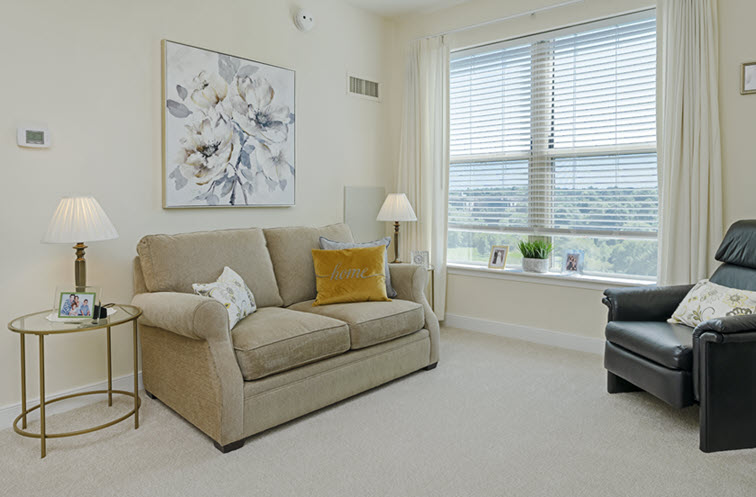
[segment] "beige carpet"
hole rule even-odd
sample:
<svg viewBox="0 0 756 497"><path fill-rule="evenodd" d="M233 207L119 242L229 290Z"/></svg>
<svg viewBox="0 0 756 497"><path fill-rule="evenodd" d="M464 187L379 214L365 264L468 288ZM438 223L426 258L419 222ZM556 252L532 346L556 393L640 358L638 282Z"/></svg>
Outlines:
<svg viewBox="0 0 756 497"><path fill-rule="evenodd" d="M756 495L756 450L705 455L698 450L697 408L676 411L643 393L607 395L600 357L448 328L442 331L442 360L436 371L420 372L253 438L241 450L223 455L214 449L210 440L158 402L143 397L142 426L136 432L130 422L84 437L48 441L48 457L40 461L37 441L19 437L10 430L0 431L0 494L14 496L338 496L751 496ZM106 418L108 408L101 404L51 417L50 429L68 429ZM125 400L116 408L127 411Z"/></svg>

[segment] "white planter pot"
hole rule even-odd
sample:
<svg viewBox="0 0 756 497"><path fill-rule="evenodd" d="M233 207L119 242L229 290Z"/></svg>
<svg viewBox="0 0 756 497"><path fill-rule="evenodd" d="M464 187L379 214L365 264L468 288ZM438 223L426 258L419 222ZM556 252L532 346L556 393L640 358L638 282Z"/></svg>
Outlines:
<svg viewBox="0 0 756 497"><path fill-rule="evenodd" d="M523 271L527 272L544 273L548 272L549 264L549 259L522 258L522 267Z"/></svg>

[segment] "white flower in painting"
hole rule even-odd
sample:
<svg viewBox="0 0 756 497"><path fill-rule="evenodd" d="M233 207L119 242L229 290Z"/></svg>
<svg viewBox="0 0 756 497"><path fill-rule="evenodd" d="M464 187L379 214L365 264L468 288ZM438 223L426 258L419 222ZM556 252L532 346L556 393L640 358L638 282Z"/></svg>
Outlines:
<svg viewBox="0 0 756 497"><path fill-rule="evenodd" d="M272 181L277 182L287 179L290 175L290 164L287 160L283 150L274 151L266 145L262 144L255 148L257 162L266 177Z"/></svg>
<svg viewBox="0 0 756 497"><path fill-rule="evenodd" d="M213 117L205 115L196 118L194 122L185 126L186 136L180 139L179 167L182 174L199 185L204 185L224 175L229 164L235 164L240 152L240 145L238 136L230 123L221 117Z"/></svg>
<svg viewBox="0 0 756 497"><path fill-rule="evenodd" d="M253 189L256 194L257 198L264 197L265 193L273 190L268 183L265 176L263 172L256 173L252 182Z"/></svg>
<svg viewBox="0 0 756 497"><path fill-rule="evenodd" d="M291 122L290 110L288 106L274 104L275 91L267 79L244 76L235 78L231 85L226 108L240 128L247 134L270 143L278 143L286 141L288 134L288 126Z"/></svg>
<svg viewBox="0 0 756 497"><path fill-rule="evenodd" d="M189 87L191 94L190 98L195 104L204 109L211 109L224 100L228 93L228 84L217 74L212 72L202 71L193 79Z"/></svg>

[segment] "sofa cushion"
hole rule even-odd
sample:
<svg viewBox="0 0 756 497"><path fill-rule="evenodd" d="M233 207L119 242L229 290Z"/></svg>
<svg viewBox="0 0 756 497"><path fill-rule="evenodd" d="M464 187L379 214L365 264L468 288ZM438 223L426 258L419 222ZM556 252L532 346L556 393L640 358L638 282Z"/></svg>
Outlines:
<svg viewBox="0 0 756 497"><path fill-rule="evenodd" d="M140 259L145 285L150 292L173 292L192 293L192 283L215 281L222 273L226 265L241 276L254 295L258 307L278 306L282 305L272 264L262 229L252 228L249 229L221 230L169 235L162 234L145 236L139 241L137 249Z"/></svg>
<svg viewBox="0 0 756 497"><path fill-rule="evenodd" d="M346 352L350 346L349 330L347 324L332 318L274 307L261 309L240 321L231 333L232 340L238 362L244 379L248 381L253 380Z"/></svg>
<svg viewBox="0 0 756 497"><path fill-rule="evenodd" d="M411 301L394 299L388 302L368 302L336 304L312 307L312 300L291 305L288 309L311 313L330 317L348 323L352 349L360 349L415 332L423 328L425 321L423 305Z"/></svg>
<svg viewBox="0 0 756 497"><path fill-rule="evenodd" d="M669 368L690 371L692 367L692 335L693 329L684 325L663 322L625 321L610 321L606 328L606 336L607 340L643 357Z"/></svg>
<svg viewBox="0 0 756 497"><path fill-rule="evenodd" d="M314 299L316 295L316 280L313 266L312 249L320 249L319 240L321 236L335 241L352 242L353 238L349 227L342 223L319 228L305 227L289 227L265 229L264 232L283 304L287 306L301 301Z"/></svg>

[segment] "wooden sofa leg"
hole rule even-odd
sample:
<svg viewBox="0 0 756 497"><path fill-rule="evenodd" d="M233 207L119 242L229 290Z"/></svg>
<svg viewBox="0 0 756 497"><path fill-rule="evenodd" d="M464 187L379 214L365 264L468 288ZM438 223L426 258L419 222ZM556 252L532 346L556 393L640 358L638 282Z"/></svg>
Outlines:
<svg viewBox="0 0 756 497"><path fill-rule="evenodd" d="M636 391L640 391L641 389L635 385L620 377L608 371L607 372L607 390L609 394L618 393L631 392Z"/></svg>
<svg viewBox="0 0 756 497"><path fill-rule="evenodd" d="M226 445L222 445L215 441L214 442L214 446L221 452L225 454L226 453L239 449L244 446L245 440L243 439Z"/></svg>
<svg viewBox="0 0 756 497"><path fill-rule="evenodd" d="M438 362L433 363L423 368L424 370L429 371L435 369L437 366Z"/></svg>

